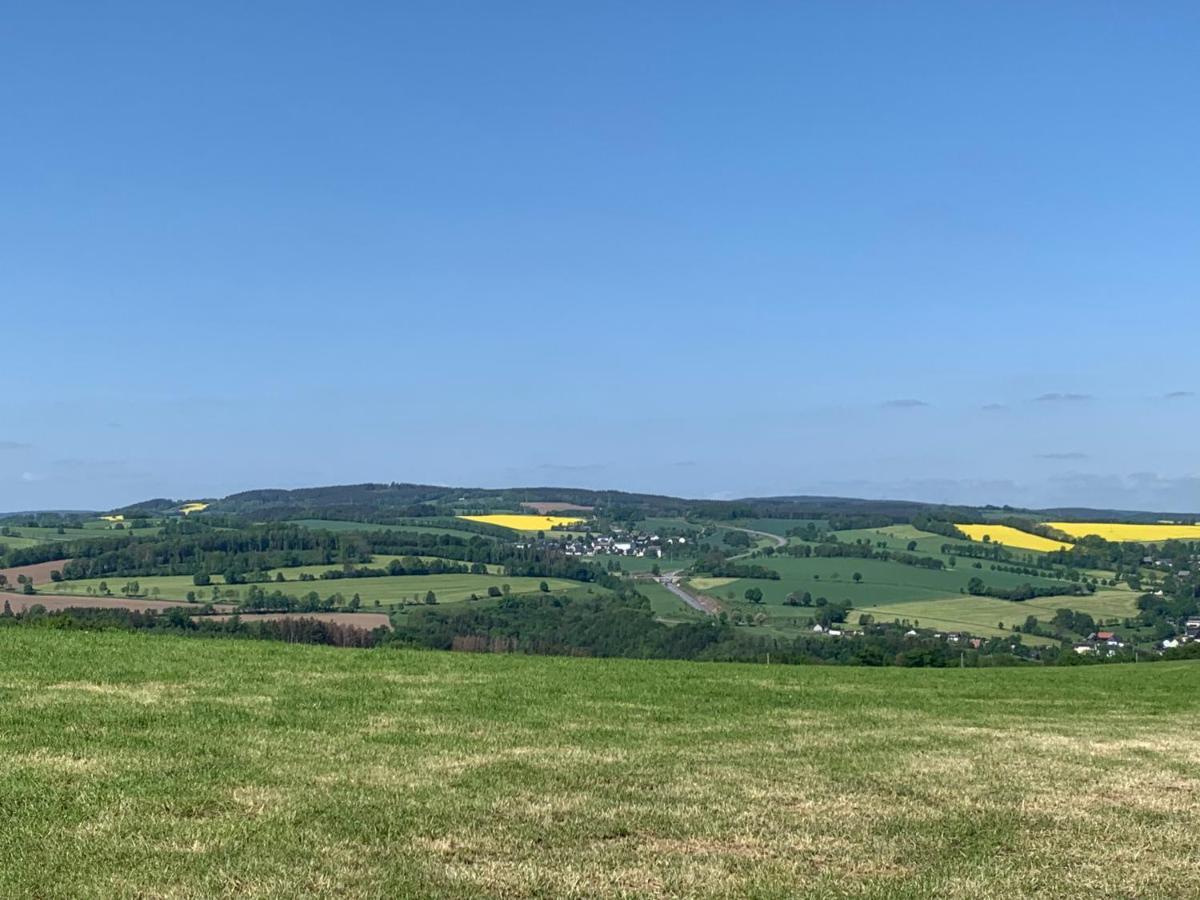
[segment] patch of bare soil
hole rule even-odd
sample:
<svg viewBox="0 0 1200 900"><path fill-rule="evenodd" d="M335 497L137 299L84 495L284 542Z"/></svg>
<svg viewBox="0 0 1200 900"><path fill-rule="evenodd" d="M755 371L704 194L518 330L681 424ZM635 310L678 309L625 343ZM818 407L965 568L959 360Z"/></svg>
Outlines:
<svg viewBox="0 0 1200 900"><path fill-rule="evenodd" d="M8 584L13 585L17 584L18 575L24 575L27 579L31 579L35 585L51 582L50 572L54 570L62 570L65 565L71 561L70 559L60 559L31 565L4 569L0 569L0 574L6 576Z"/></svg>
<svg viewBox="0 0 1200 900"><path fill-rule="evenodd" d="M590 506L583 506L565 502L522 502L521 507L535 511L538 515L546 515L557 512L591 512L594 508Z"/></svg>

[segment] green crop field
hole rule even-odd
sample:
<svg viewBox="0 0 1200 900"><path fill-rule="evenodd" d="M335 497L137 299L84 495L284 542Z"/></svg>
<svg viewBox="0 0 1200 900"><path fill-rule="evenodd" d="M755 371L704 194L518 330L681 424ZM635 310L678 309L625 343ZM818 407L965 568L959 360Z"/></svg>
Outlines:
<svg viewBox="0 0 1200 900"><path fill-rule="evenodd" d="M726 523L730 526L768 533L784 537L789 530L804 527L809 524L822 528L827 527L827 521L816 519L784 519L762 518L740 518Z"/></svg>
<svg viewBox="0 0 1200 900"><path fill-rule="evenodd" d="M607 569L608 563L617 563L622 571L628 573L650 573L656 565L664 572L688 567L694 561L694 557L687 557L675 559L661 558L650 556L639 557L619 555L597 554L596 556L585 558L585 562L593 562Z"/></svg>
<svg viewBox="0 0 1200 900"><path fill-rule="evenodd" d="M731 590L737 600L748 587L757 587L763 591L765 605L781 605L791 591L809 591L814 597L824 596L833 601L850 600L854 606L869 605L906 600L958 596L972 577L978 576L990 585L1002 588L1013 588L1025 583L1043 585L1067 583L1011 573L977 569L961 561L955 569L935 570L889 561L823 557L803 558L777 556L753 561L780 573L781 580L740 579L722 588L715 596L723 600ZM856 584L852 577L856 571L864 577Z"/></svg>
<svg viewBox="0 0 1200 900"><path fill-rule="evenodd" d="M21 533L30 529L13 529L13 535L0 535L0 546L10 549L26 549L49 542L47 540L39 537L33 537L25 536ZM60 540L65 540L68 538L57 538Z"/></svg>
<svg viewBox="0 0 1200 900"><path fill-rule="evenodd" d="M75 541L83 539L110 536L132 535L140 537L158 536L163 530L161 526L151 526L143 528L116 530L109 523L97 521L89 521L81 528L64 528L60 534L57 527L28 526L11 524L7 525L10 535L0 535L0 545L5 545L13 549L22 549L46 543Z"/></svg>
<svg viewBox="0 0 1200 900"><path fill-rule="evenodd" d="M637 527L641 530L648 532L664 531L668 532L684 530L697 530L703 526L688 522L685 518L665 517L648 517L637 522Z"/></svg>
<svg viewBox="0 0 1200 900"><path fill-rule="evenodd" d="M1034 615L1047 621L1053 617L1054 610L1027 608L1025 603L1018 603L985 597L958 597L943 599L901 602L885 605L855 608L848 619L855 623L861 614L870 614L879 622L888 622L898 619L913 626L944 631L964 631L983 637L1012 635L1012 625L1020 625L1028 615ZM1032 635L1022 635L1022 642L1029 644L1050 644L1058 642Z"/></svg>
<svg viewBox="0 0 1200 900"><path fill-rule="evenodd" d="M315 574L336 567L322 566L280 570L290 579L283 583L268 582L258 585L268 592L276 589L299 597L314 590L323 598L338 592L349 598L357 592L364 603L372 604L377 601L384 605L422 599L427 591L433 590L440 602L455 602L467 599L473 593L484 597L489 586L510 585L512 593L531 593L539 590L539 583L544 580L553 591L566 590L579 587L579 582L554 578L518 577L495 574L483 575L453 574L390 576L344 579L321 579L301 582L294 579L300 571L310 571ZM191 576L142 576L133 578L86 579L42 586L45 593L86 595L88 588L97 591L103 580L115 596L127 581L138 581L140 594L165 599L184 599L188 592L195 592L200 600L210 599L213 588L196 587ZM238 585L231 588L220 587L222 597L243 595L250 585Z"/></svg>
<svg viewBox="0 0 1200 900"><path fill-rule="evenodd" d="M6 898L217 897L798 897L829 898L1194 897L1200 894L1195 838L1200 831L1200 664L1184 663L1068 668L933 670L757 666L337 649L276 643L0 628L0 894Z"/></svg>
<svg viewBox="0 0 1200 900"><path fill-rule="evenodd" d="M951 538L920 530L910 525L892 525L882 528L849 530L837 532L838 539L844 543L852 543L865 539L873 545L884 542L889 550L907 551L909 543L915 541L917 545L912 552L941 557L941 549L944 545L961 546L969 549L974 546L971 542Z"/></svg>
<svg viewBox="0 0 1200 900"><path fill-rule="evenodd" d="M386 525L340 520L310 519L290 520L289 524L299 525L316 530L323 530L336 532L355 531L393 531L420 534L449 535L466 539L479 536L476 532L445 527L404 524L398 525Z"/></svg>
<svg viewBox="0 0 1200 900"><path fill-rule="evenodd" d="M1015 602L985 597L960 597L919 601L911 601L855 608L849 618L855 622L860 614L871 614L879 621L905 620L921 627L948 631L965 630L980 636L1007 634L1013 625L1021 625L1027 616L1033 616L1048 624L1058 609L1065 608L1087 613L1099 620L1136 615L1137 592L1113 590L1098 592L1092 596L1044 598ZM1026 643L1048 643L1047 639L1024 634L1022 638ZM999 629L999 622L1004 622L1005 629Z"/></svg>
<svg viewBox="0 0 1200 900"><path fill-rule="evenodd" d="M1098 621L1135 615L1137 593L1130 591L1100 591L1093 595L1050 597L1018 602L986 597L964 596L899 601L854 607L846 618L850 626L856 626L860 615L871 614L877 622L901 621L921 628L944 631L966 631L982 637L1011 635L1013 625L1021 625L1029 615L1048 625L1058 609L1065 608L1090 614ZM811 627L808 620L816 609L787 607L777 608L725 601L727 606L750 612L764 612L767 617L765 625L772 634L786 636ZM1027 644L1044 646L1059 643L1053 639L1024 633L1021 640ZM714 595L724 594L723 588L707 591Z"/></svg>

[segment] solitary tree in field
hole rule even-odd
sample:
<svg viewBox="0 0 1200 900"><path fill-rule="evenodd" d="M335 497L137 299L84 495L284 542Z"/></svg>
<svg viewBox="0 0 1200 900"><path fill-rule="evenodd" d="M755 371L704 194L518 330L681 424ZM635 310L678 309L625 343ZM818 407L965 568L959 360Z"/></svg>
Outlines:
<svg viewBox="0 0 1200 900"><path fill-rule="evenodd" d="M430 589L426 594L424 599L424 603L432 605L438 603L437 598L435 593Z"/></svg>
<svg viewBox="0 0 1200 900"><path fill-rule="evenodd" d="M861 582L863 577L860 572L854 572L852 576L853 580L856 584Z"/></svg>
<svg viewBox="0 0 1200 900"><path fill-rule="evenodd" d="M763 602L763 594L760 588L753 587L746 590L744 594L745 599L752 603L759 604Z"/></svg>

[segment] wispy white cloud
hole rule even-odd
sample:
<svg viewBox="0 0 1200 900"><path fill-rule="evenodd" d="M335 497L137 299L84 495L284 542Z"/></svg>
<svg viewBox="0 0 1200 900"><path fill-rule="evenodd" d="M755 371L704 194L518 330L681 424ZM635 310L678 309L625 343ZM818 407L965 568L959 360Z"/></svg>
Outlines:
<svg viewBox="0 0 1200 900"><path fill-rule="evenodd" d="M537 466L537 470L551 472L563 472L567 473L584 472L601 471L608 468L606 464L598 463L570 464L542 463Z"/></svg>
<svg viewBox="0 0 1200 900"><path fill-rule="evenodd" d="M1033 402L1042 403L1076 403L1088 401L1093 399L1092 395L1083 393L1057 392L1049 392L1041 395L1035 398Z"/></svg>
<svg viewBox="0 0 1200 900"><path fill-rule="evenodd" d="M881 406L887 409L914 409L928 407L930 404L923 400L912 398L901 398L884 401Z"/></svg>

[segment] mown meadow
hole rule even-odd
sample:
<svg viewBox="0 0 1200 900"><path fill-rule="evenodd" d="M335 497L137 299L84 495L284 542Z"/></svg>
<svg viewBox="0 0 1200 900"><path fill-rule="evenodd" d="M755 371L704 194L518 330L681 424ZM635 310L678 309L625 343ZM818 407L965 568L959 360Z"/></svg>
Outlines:
<svg viewBox="0 0 1200 900"><path fill-rule="evenodd" d="M1193 897L1200 894L1200 768L1200 665L1183 663L1056 668L920 670L760 666L459 654L393 650L355 651L264 642L0 628L0 897L618 897Z"/></svg>

